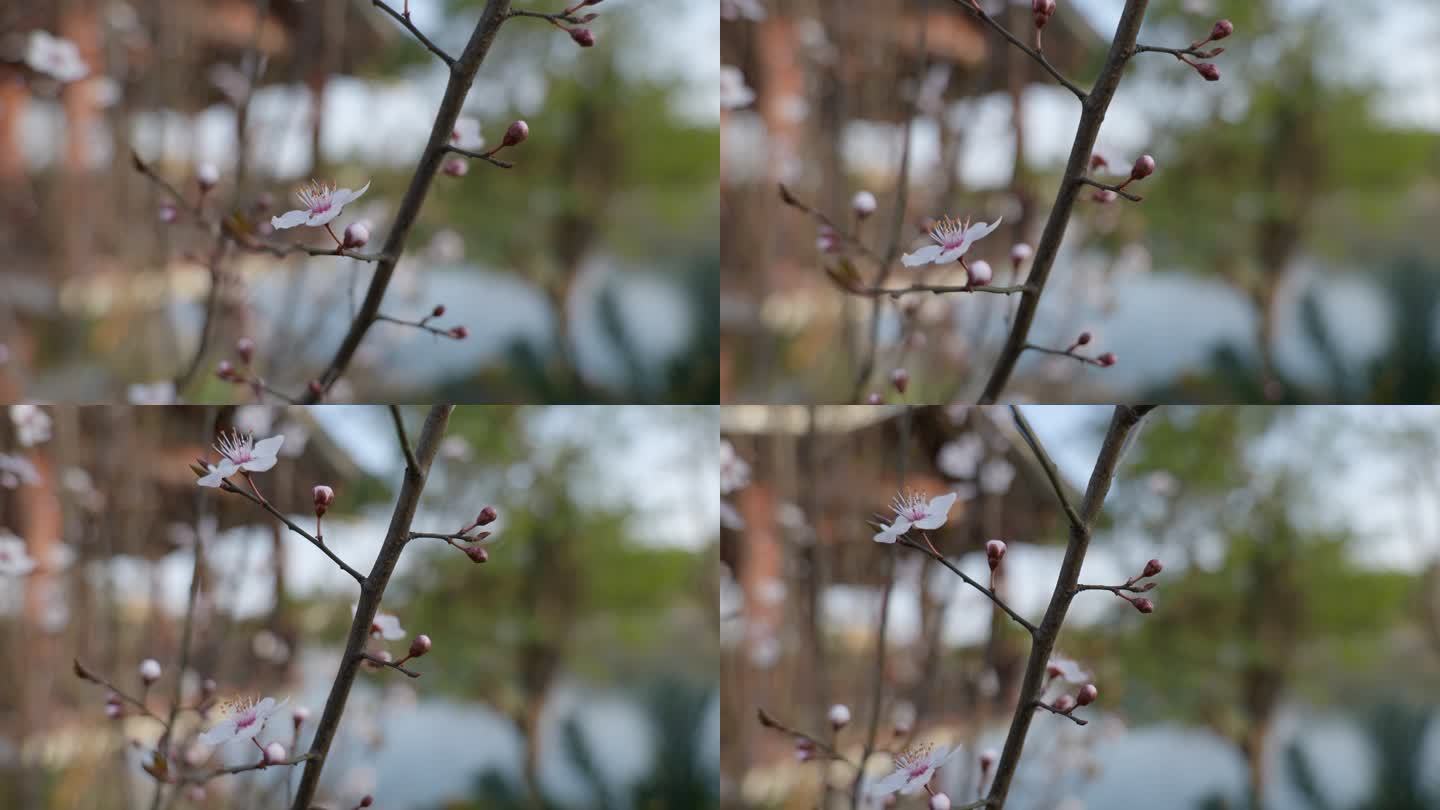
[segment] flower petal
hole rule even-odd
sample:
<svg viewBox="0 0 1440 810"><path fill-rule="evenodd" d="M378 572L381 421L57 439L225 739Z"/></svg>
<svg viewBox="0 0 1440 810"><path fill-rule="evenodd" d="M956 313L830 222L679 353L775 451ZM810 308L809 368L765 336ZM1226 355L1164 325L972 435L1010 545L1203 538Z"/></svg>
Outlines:
<svg viewBox="0 0 1440 810"><path fill-rule="evenodd" d="M272 217L271 224L275 229L285 229L295 227L305 223L309 216L309 212L305 210L293 210L279 216Z"/></svg>
<svg viewBox="0 0 1440 810"><path fill-rule="evenodd" d="M1000 217L992 223L976 222L971 225L965 232L964 237L967 242L972 243L988 235L998 228L1004 217Z"/></svg>
<svg viewBox="0 0 1440 810"><path fill-rule="evenodd" d="M926 516L914 523L915 527L921 529L936 529L944 525L948 518L948 514L959 494L953 492L932 499L926 507Z"/></svg>
<svg viewBox="0 0 1440 810"><path fill-rule="evenodd" d="M896 770L873 784L869 793L874 796L884 796L895 792L907 786L909 779L909 774L907 770Z"/></svg>
<svg viewBox="0 0 1440 810"><path fill-rule="evenodd" d="M363 187L355 191L345 188L338 189L332 196L333 204L336 207L341 207L347 205L360 197L368 190L370 184L368 181Z"/></svg>
<svg viewBox="0 0 1440 810"><path fill-rule="evenodd" d="M881 531L874 536L873 541L883 543L893 543L900 537L907 533L911 526L910 522L907 518L897 516L895 520L891 525L883 527Z"/></svg>
<svg viewBox="0 0 1440 810"><path fill-rule="evenodd" d="M331 206L325 211L308 215L304 224L313 227L319 227L327 224L337 218L342 212L342 205L337 202L332 202Z"/></svg>
<svg viewBox="0 0 1440 810"><path fill-rule="evenodd" d="M918 249L914 253L910 253L902 255L902 265L910 267L920 266L931 262L942 253L942 248L938 245L928 245Z"/></svg>
<svg viewBox="0 0 1440 810"><path fill-rule="evenodd" d="M236 736L236 727L234 721L230 719L225 719L199 736L199 741L208 746L215 746L228 741Z"/></svg>
<svg viewBox="0 0 1440 810"><path fill-rule="evenodd" d="M254 471L261 471L268 470L276 464L276 456L285 438L282 434L256 442L252 452L253 460L247 464L247 468Z"/></svg>

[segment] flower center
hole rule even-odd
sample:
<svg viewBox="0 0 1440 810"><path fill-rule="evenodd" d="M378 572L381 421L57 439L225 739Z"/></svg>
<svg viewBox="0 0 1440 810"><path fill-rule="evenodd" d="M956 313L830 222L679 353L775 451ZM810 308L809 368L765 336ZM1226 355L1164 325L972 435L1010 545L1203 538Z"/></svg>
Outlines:
<svg viewBox="0 0 1440 810"><path fill-rule="evenodd" d="M246 711L237 718L236 722L237 728L243 729L247 728L255 723L257 719L254 711L252 709Z"/></svg>

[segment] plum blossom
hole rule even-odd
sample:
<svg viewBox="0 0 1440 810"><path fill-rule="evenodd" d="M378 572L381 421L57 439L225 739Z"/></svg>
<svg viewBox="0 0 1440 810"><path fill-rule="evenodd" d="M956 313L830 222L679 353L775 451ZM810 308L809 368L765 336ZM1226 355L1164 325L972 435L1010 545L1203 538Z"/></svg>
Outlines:
<svg viewBox="0 0 1440 810"><path fill-rule="evenodd" d="M333 186L312 181L310 185L301 188L295 193L303 208L298 210L293 210L271 219L271 226L277 229L285 229L300 226L319 227L327 224L339 216L345 206L362 196L368 189L369 183L355 191L347 188L337 188Z"/></svg>
<svg viewBox="0 0 1440 810"><path fill-rule="evenodd" d="M24 61L32 69L64 83L77 81L89 74L89 68L81 56L78 46L72 41L52 35L45 31L38 30L30 33L26 44Z"/></svg>
<svg viewBox="0 0 1440 810"><path fill-rule="evenodd" d="M257 702L247 698L242 698L224 703L219 707L221 720L200 735L199 742L209 746L219 746L237 739L254 739L263 729L268 719L287 703L288 699L277 703L274 698L267 697Z"/></svg>
<svg viewBox="0 0 1440 810"><path fill-rule="evenodd" d="M755 98L755 93L746 83L743 73L736 67L729 65L722 65L720 76L720 102L722 109L737 109L745 107L752 103Z"/></svg>
<svg viewBox="0 0 1440 810"><path fill-rule="evenodd" d="M871 795L884 796L898 791L905 795L917 793L927 785L937 769L945 764L962 750L958 745L952 748L943 745L936 747L926 744L909 748L894 757L895 771L877 781L871 789Z"/></svg>
<svg viewBox="0 0 1440 810"><path fill-rule="evenodd" d="M921 494L897 495L892 504L892 508L896 514L894 521L888 526L882 526L880 531L873 538L875 542L892 543L912 529L932 530L943 526L954 503L958 497L958 493L953 492L927 500Z"/></svg>
<svg viewBox="0 0 1440 810"><path fill-rule="evenodd" d="M933 225L928 234L936 244L922 247L914 252L902 255L902 263L909 268L932 263L941 265L960 260L972 244L998 228L1003 218L999 218L992 223L962 221L944 217Z"/></svg>
<svg viewBox="0 0 1440 810"><path fill-rule="evenodd" d="M18 404L10 406L9 413L16 430L17 441L24 447L31 447L49 441L52 435L51 427L52 421L48 414L37 405L29 404Z"/></svg>
<svg viewBox="0 0 1440 810"><path fill-rule="evenodd" d="M228 436L221 435L215 448L223 457L220 463L223 467L227 461L238 471L262 472L271 469L277 462L277 454L285 439L283 435L274 436L256 442L252 434L235 431Z"/></svg>
<svg viewBox="0 0 1440 810"><path fill-rule="evenodd" d="M25 542L12 533L5 529L0 529L0 576L23 576L34 570L36 566L36 561L29 556Z"/></svg>

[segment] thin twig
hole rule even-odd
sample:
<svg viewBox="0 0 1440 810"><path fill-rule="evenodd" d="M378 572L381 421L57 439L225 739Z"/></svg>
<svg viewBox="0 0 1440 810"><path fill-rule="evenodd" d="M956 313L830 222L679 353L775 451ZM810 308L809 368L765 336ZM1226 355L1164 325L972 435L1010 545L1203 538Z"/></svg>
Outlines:
<svg viewBox="0 0 1440 810"><path fill-rule="evenodd" d="M1088 177L1081 177L1076 180L1077 183L1094 187L1103 190L1113 192L1119 196L1133 202L1139 202L1143 201L1143 197L1124 190L1123 186L1114 184L1109 184L1092 179Z"/></svg>
<svg viewBox="0 0 1440 810"><path fill-rule="evenodd" d="M1101 362L1098 358L1094 358L1076 353L1073 347L1069 349L1062 350L1031 343L1026 343L1022 350L1057 356L1066 357L1084 363L1101 367L1110 367L1105 363Z"/></svg>
<svg viewBox="0 0 1440 810"><path fill-rule="evenodd" d="M791 728L781 723L762 708L757 708L757 716L762 727L774 730L806 743L828 759L839 761L854 767L859 767L833 747L817 737Z"/></svg>
<svg viewBox="0 0 1440 810"><path fill-rule="evenodd" d="M408 16L396 11L381 0L372 0L372 4L384 11L395 19L413 35L425 47L446 63L446 65L453 68L457 61L428 38L412 23Z"/></svg>
<svg viewBox="0 0 1440 810"><path fill-rule="evenodd" d="M818 224L831 230L841 241L855 249L860 254L878 263L884 263L886 259L873 251L858 238L848 231L835 224L835 222L823 213L815 209L796 197L790 189L782 183L777 185L781 199L785 204L798 210L810 217Z"/></svg>
<svg viewBox="0 0 1440 810"><path fill-rule="evenodd" d="M468 150L452 145L447 145L446 151L467 157L482 160L503 169L508 169L513 168L514 164L510 162L496 158L490 153L485 153Z"/></svg>
<svg viewBox="0 0 1440 810"><path fill-rule="evenodd" d="M421 329L439 337L455 340L463 340L469 334L456 332L454 327L448 329L432 326L427 322L434 316L428 316L420 320L413 321L390 316L380 313L375 316L376 322L384 322Z"/></svg>
<svg viewBox="0 0 1440 810"><path fill-rule="evenodd" d="M1044 471L1050 484L1072 527L1083 526L1083 522L1073 506L1053 460L1041 443L1030 424L1018 406L1011 404L1010 409L1016 424L1022 436Z"/></svg>
<svg viewBox="0 0 1440 810"><path fill-rule="evenodd" d="M1082 103L1087 101L1087 93L1064 76L1048 59L1042 52L1027 45L1013 34L998 21L986 12L973 0L952 0L958 5L976 16L999 33L1012 44L1028 55L1034 60L1064 87L1077 97Z"/></svg>
<svg viewBox="0 0 1440 810"><path fill-rule="evenodd" d="M370 663L380 667L387 667L395 669L403 673L412 679L421 677L423 673L416 672L403 666L401 662L389 661L368 653L362 652L360 658Z"/></svg>
<svg viewBox="0 0 1440 810"><path fill-rule="evenodd" d="M1023 293L1009 335L979 400L980 404L993 404L1002 394L1027 343L1046 283L1051 272L1082 184L1078 180L1085 176L1105 114L1117 89L1143 18L1149 0L1126 0L1109 53L1093 88L1086 97L1065 172L1035 252L1027 282L1033 289Z"/></svg>
<svg viewBox="0 0 1440 810"><path fill-rule="evenodd" d="M402 416L397 405L389 404L388 409L392 419L399 443L406 461L407 470L418 471L419 466L404 426Z"/></svg>
<svg viewBox="0 0 1440 810"><path fill-rule="evenodd" d="M1072 714L1073 710L1067 711L1062 711L1050 704L1037 700L1032 705L1037 708L1046 710L1054 714L1068 719L1081 726L1087 725L1088 721L1084 719L1076 717Z"/></svg>
<svg viewBox="0 0 1440 810"><path fill-rule="evenodd" d="M366 583L364 575L347 564L328 547L321 538L308 532L278 510L266 500L248 492L227 480L222 480L222 488L226 491L238 494L253 502L284 524L293 532L301 536L317 547L338 566L364 587Z"/></svg>
<svg viewBox="0 0 1440 810"><path fill-rule="evenodd" d="M268 762L263 759L253 764L227 767L211 770L188 776L183 776L178 780L182 784L202 784L220 776L231 775L274 767L288 767L303 763L315 758L315 754L308 753L278 762Z"/></svg>
<svg viewBox="0 0 1440 810"><path fill-rule="evenodd" d="M1011 618L1032 635L1036 632L1036 626L1019 614L1012 608L991 589L986 587L966 574L942 555L928 547L914 542L903 537L897 542L901 545L920 551L945 567L958 576L966 583L982 593Z"/></svg>
<svg viewBox="0 0 1440 810"><path fill-rule="evenodd" d="M73 671L76 676L84 680L106 687L122 701L138 708L143 715L160 723L167 733L170 727L170 723L147 706L143 699L133 697L106 679L86 667L76 658L73 662Z"/></svg>
<svg viewBox="0 0 1440 810"><path fill-rule="evenodd" d="M898 288L877 288L845 289L849 293L864 297L887 296L894 298L907 294L926 293L937 294L964 293L985 293L1007 295L1023 293L1032 290L1028 285L1001 286L985 285L926 285L916 284L908 287Z"/></svg>

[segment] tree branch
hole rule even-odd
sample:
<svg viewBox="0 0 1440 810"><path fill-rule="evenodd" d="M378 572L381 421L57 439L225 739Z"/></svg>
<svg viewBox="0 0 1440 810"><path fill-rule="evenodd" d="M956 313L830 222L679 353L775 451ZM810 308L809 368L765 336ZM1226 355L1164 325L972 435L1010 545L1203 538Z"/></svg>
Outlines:
<svg viewBox="0 0 1440 810"><path fill-rule="evenodd" d="M389 404L388 409L392 419L399 443L405 457L407 471L418 471L419 467L411 444L405 429L399 407L393 404Z"/></svg>
<svg viewBox="0 0 1440 810"><path fill-rule="evenodd" d="M992 590L984 586L963 572L946 558L928 547L915 543L910 540L902 538L898 544L920 551L945 567L958 576L966 583L982 593L1011 618L1033 636L1037 629L1035 625L1027 620L1006 603Z"/></svg>
<svg viewBox="0 0 1440 810"><path fill-rule="evenodd" d="M1077 97L1082 103L1088 101L1086 92L1069 80L1046 58L1042 52L1027 45L981 8L975 0L952 0L960 7L972 13L999 33L1007 40L1034 60L1064 87Z"/></svg>
<svg viewBox="0 0 1440 810"><path fill-rule="evenodd" d="M222 487L225 491L239 494L257 505L287 526L290 530L306 539L318 548L338 566L364 587L365 577L338 557L324 542L322 538L310 533L279 511L267 501L235 485L227 480L222 480Z"/></svg>
<svg viewBox="0 0 1440 810"><path fill-rule="evenodd" d="M1104 117L1118 86L1146 10L1149 0L1126 0L1109 53L1094 87L1086 97L1064 175L1035 253L1027 282L1032 289L1023 293L1009 336L979 400L980 404L993 404L1003 392L1028 341L1028 335L1038 310L1040 299L1058 253L1077 197L1082 184L1079 179L1085 176Z"/></svg>
<svg viewBox="0 0 1440 810"><path fill-rule="evenodd" d="M1011 404L1010 409L1017 426L1023 438L1042 467L1072 527L1083 526L1083 522L1070 501L1053 460L1046 451L1018 406Z"/></svg>
<svg viewBox="0 0 1440 810"><path fill-rule="evenodd" d="M484 10L462 54L450 67L450 77L427 144L398 208L365 297L334 357L316 381L317 385L309 386L303 401L306 405L318 402L344 373L364 337L376 321L382 302L440 164L447 153L454 127L476 75L510 9L510 0L487 0Z"/></svg>
<svg viewBox="0 0 1440 810"><path fill-rule="evenodd" d="M315 758L307 762L291 810L308 810L315 796L321 774L364 653L374 619L391 576L408 539L411 525L430 470L454 406L436 405L431 407L415 450L416 468L407 468L387 534L369 575L363 580L361 594L350 630L345 651L314 735L310 751Z"/></svg>
<svg viewBox="0 0 1440 810"><path fill-rule="evenodd" d="M443 61L450 67L454 67L456 60L425 36L411 21L407 15L399 13L381 0L372 0L372 4L385 12L394 18L414 36L420 43Z"/></svg>

